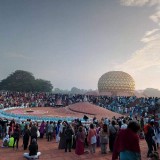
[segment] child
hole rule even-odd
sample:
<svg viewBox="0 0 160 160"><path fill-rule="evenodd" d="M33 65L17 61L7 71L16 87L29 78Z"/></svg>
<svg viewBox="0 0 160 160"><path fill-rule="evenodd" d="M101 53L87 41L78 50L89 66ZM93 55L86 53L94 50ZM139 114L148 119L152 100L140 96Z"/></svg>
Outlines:
<svg viewBox="0 0 160 160"><path fill-rule="evenodd" d="M8 147L9 143L9 135L5 135L7 136L3 138L3 143L2 147Z"/></svg>

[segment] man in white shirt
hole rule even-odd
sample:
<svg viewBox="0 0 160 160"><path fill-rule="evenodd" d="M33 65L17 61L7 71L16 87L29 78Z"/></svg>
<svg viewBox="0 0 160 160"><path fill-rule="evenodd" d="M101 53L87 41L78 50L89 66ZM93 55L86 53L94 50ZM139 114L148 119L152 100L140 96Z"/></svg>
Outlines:
<svg viewBox="0 0 160 160"><path fill-rule="evenodd" d="M127 120L123 119L123 123L121 127L121 129L125 129L129 126L126 124L126 121Z"/></svg>

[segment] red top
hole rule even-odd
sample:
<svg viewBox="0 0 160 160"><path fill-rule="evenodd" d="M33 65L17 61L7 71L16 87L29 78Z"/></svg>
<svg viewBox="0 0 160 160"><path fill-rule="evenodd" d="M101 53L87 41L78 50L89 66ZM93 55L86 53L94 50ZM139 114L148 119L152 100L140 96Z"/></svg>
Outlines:
<svg viewBox="0 0 160 160"><path fill-rule="evenodd" d="M115 141L113 154L112 156L112 160L116 160L117 159L120 152L128 150L126 151L130 151L140 153L140 151L139 138L137 134L130 129L122 129L124 130L120 130Z"/></svg>
<svg viewBox="0 0 160 160"><path fill-rule="evenodd" d="M92 138L95 134L96 137L96 130L94 129L90 129L87 137L87 140L90 145L91 141L91 136Z"/></svg>

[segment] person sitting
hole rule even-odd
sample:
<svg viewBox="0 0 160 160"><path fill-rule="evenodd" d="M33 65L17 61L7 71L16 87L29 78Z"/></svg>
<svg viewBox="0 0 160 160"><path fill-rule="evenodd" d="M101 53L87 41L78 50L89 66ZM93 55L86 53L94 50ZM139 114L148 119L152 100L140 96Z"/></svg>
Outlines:
<svg viewBox="0 0 160 160"><path fill-rule="evenodd" d="M36 139L34 138L29 146L29 153L24 153L23 156L28 159L38 159L41 154L41 152L38 152L38 145Z"/></svg>
<svg viewBox="0 0 160 160"><path fill-rule="evenodd" d="M9 145L9 135L5 135L7 136L3 138L3 142L2 147L8 147Z"/></svg>

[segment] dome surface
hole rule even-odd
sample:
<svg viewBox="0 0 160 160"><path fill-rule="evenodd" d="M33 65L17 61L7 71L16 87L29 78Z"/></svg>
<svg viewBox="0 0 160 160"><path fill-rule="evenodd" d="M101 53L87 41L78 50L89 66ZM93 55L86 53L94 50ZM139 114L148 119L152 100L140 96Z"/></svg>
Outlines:
<svg viewBox="0 0 160 160"><path fill-rule="evenodd" d="M127 73L120 71L111 71L106 73L101 76L98 82L98 89L100 94L103 93L111 93L111 95L118 95L122 93L132 95L134 94L135 87L135 83L133 78Z"/></svg>

